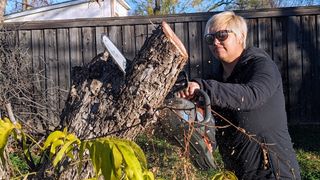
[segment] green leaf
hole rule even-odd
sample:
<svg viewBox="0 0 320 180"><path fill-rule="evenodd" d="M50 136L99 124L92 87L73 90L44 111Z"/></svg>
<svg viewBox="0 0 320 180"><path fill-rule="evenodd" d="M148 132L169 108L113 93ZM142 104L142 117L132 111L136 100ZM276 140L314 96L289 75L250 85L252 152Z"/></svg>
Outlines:
<svg viewBox="0 0 320 180"><path fill-rule="evenodd" d="M122 142L124 142L130 146L133 150L139 161L142 166L143 169L147 169L147 161L143 151L135 142L127 140L122 140Z"/></svg>
<svg viewBox="0 0 320 180"><path fill-rule="evenodd" d="M43 149L47 149L52 143L61 138L65 138L66 136L66 134L64 132L60 131L55 131L51 133L47 138L44 144L44 145Z"/></svg>
<svg viewBox="0 0 320 180"><path fill-rule="evenodd" d="M116 145L115 145L113 146L112 147L112 155L113 167L115 174L116 177L119 178L120 178L122 173L120 172L122 172L121 167L123 160L122 155Z"/></svg>
<svg viewBox="0 0 320 180"><path fill-rule="evenodd" d="M27 144L27 139L26 135L22 132L20 134L21 139L20 137L20 139L22 142L22 146L23 152L26 158L27 158L30 162L32 158L29 152L29 148Z"/></svg>
<svg viewBox="0 0 320 180"><path fill-rule="evenodd" d="M115 180L120 179L134 179L136 180L149 179L153 180L154 178L153 174L146 169L146 159L144 154L140 147L133 142L127 140L116 138L105 137L92 140L86 142L91 144L91 146L86 146L90 153L90 158L96 174L97 179L101 174L101 172L105 179ZM80 149L85 149L85 145L81 145ZM81 150L82 152L85 150Z"/></svg>
<svg viewBox="0 0 320 180"><path fill-rule="evenodd" d="M101 138L98 140L111 142L117 144L122 144L122 145L131 147L134 152L134 153L137 157L139 161L142 166L143 169L147 169L147 161L143 151L135 142L129 140L123 139L113 137L111 137L106 138Z"/></svg>
<svg viewBox="0 0 320 180"><path fill-rule="evenodd" d="M225 171L225 175L226 179L231 180L238 180L237 176L232 172L230 171Z"/></svg>
<svg viewBox="0 0 320 180"><path fill-rule="evenodd" d="M50 154L49 158L51 159L56 153L56 148L63 145L64 143L64 141L60 139L56 139L58 140L55 140L52 144L50 148Z"/></svg>
<svg viewBox="0 0 320 180"><path fill-rule="evenodd" d="M125 170L125 172L129 179L134 179L141 180L143 179L141 166L139 161L135 155L133 149L129 146L127 146L122 144L118 144L116 145L120 152L121 152L126 165Z"/></svg>
<svg viewBox="0 0 320 180"><path fill-rule="evenodd" d="M116 178L113 171L112 153L111 147L110 146L114 145L111 143L107 143L103 142L105 143L98 143L98 147L99 151L96 151L100 154L101 162L101 170L102 174L104 177L104 179L108 179L112 180L114 179L118 179L120 178Z"/></svg>
<svg viewBox="0 0 320 180"><path fill-rule="evenodd" d="M61 161L64 156L65 153L69 146L73 146L71 145L77 141L75 140L71 141L69 141L63 145L59 152L57 154L53 162L53 166L56 167L57 164Z"/></svg>
<svg viewBox="0 0 320 180"><path fill-rule="evenodd" d="M216 173L213 177L212 180L223 180L223 176L224 178L223 172L218 172L220 173Z"/></svg>
<svg viewBox="0 0 320 180"><path fill-rule="evenodd" d="M4 120L0 119L0 153L1 159L3 159L3 155L4 149L7 143L9 137L13 129L17 128L16 127L8 118L4 118Z"/></svg>
<svg viewBox="0 0 320 180"><path fill-rule="evenodd" d="M70 146L66 149L66 153L65 153L70 159L74 160L75 159L74 156L73 152L74 148L74 146L72 145Z"/></svg>
<svg viewBox="0 0 320 180"><path fill-rule="evenodd" d="M212 180L226 180L224 179L231 180L238 180L238 179L234 173L230 171L222 171L217 173L213 176Z"/></svg>
<svg viewBox="0 0 320 180"><path fill-rule="evenodd" d="M152 172L148 171L145 171L143 174L143 179L146 180L154 180L154 176Z"/></svg>
<svg viewBox="0 0 320 180"><path fill-rule="evenodd" d="M90 148L91 143L90 143L87 141L82 141L80 145L79 154L79 158L80 162L78 168L78 173L80 173L82 169L83 162L81 161L83 161L83 157L85 149Z"/></svg>
<svg viewBox="0 0 320 180"><path fill-rule="evenodd" d="M64 138L68 141L77 140L79 139L72 133L69 133L71 134L69 134Z"/></svg>

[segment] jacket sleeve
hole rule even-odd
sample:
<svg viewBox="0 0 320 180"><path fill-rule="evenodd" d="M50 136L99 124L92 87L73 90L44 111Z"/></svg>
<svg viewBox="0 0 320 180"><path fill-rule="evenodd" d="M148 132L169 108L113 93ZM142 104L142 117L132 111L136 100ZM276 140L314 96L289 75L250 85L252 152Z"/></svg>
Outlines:
<svg viewBox="0 0 320 180"><path fill-rule="evenodd" d="M282 88L282 84L281 75L275 63L271 60L261 57L254 60L252 68L252 75L249 80L245 83L228 83L220 82L215 80L211 80L195 79L203 90L206 91L211 98L211 104L214 106L218 106L223 108L227 108L235 110L241 110L243 111L255 109L263 104L275 93L278 88Z"/></svg>

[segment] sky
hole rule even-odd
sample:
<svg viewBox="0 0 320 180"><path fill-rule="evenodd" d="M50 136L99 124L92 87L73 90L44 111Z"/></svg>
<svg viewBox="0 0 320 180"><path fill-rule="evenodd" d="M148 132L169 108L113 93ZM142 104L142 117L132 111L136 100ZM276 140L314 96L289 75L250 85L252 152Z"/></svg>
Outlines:
<svg viewBox="0 0 320 180"><path fill-rule="evenodd" d="M14 4L13 1L15 0L8 0L8 4L6 10L6 14L10 14L14 8ZM131 10L129 14L132 14L133 10L134 12L135 7L134 3L131 2L131 0L124 0L130 5L131 9ZM69 1L71 0L51 0L51 2L55 3L59 3ZM320 5L320 0L313 0L313 5ZM189 10L191 14L191 12L196 12L196 10L192 8ZM301 0L299 1L303 1L303 2L305 1ZM221 10L220 8L219 10Z"/></svg>

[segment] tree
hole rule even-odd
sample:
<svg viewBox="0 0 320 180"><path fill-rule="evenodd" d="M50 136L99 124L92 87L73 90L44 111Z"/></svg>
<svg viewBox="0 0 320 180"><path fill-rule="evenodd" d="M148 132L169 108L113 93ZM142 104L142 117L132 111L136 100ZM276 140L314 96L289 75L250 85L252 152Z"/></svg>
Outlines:
<svg viewBox="0 0 320 180"><path fill-rule="evenodd" d="M11 13L23 11L34 8L39 7L40 7L53 4L54 3L58 1L56 0L8 0L8 5L10 5L10 9L7 9L7 13Z"/></svg>
<svg viewBox="0 0 320 180"><path fill-rule="evenodd" d="M243 10L248 9L252 9L271 8L283 7L300 6L306 6L315 4L314 1L315 0L301 0L297 1L285 0L236 0L227 6L226 5L226 9L238 9Z"/></svg>
<svg viewBox="0 0 320 180"><path fill-rule="evenodd" d="M3 0L1 1L0 2L0 28L1 28L4 21L4 15L5 9L7 2L7 0Z"/></svg>
<svg viewBox="0 0 320 180"><path fill-rule="evenodd" d="M157 15L172 14L181 13L192 12L211 11L223 6L228 5L233 1L231 0L213 0L215 1L209 0L163 0L159 2L159 0L142 0L144 1L131 0L131 2L135 5L136 9L134 10L133 14L138 15ZM160 4L157 7L156 4ZM154 12L157 11L157 13Z"/></svg>

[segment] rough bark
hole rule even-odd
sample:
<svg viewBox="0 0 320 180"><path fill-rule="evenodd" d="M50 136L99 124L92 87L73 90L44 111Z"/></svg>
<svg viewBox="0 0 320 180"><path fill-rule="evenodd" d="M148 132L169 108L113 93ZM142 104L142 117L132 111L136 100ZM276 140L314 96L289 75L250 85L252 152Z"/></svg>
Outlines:
<svg viewBox="0 0 320 180"><path fill-rule="evenodd" d="M183 45L164 21L159 27L154 30L152 34L146 41L140 51L127 69L125 77L122 73L106 54L101 55L94 59L88 65L74 69L73 76L73 83L63 112L61 118L62 122L60 127L68 127L69 131L74 133L82 139L86 139L104 136L115 136L132 140L150 124L157 109L162 103L165 97L173 85L179 73L185 64L188 57L187 53ZM75 171L70 170L61 177L78 177ZM86 178L90 173L86 172L81 178Z"/></svg>
<svg viewBox="0 0 320 180"><path fill-rule="evenodd" d="M7 2L7 0L1 0L0 3L0 28L2 28L4 20L5 9Z"/></svg>

